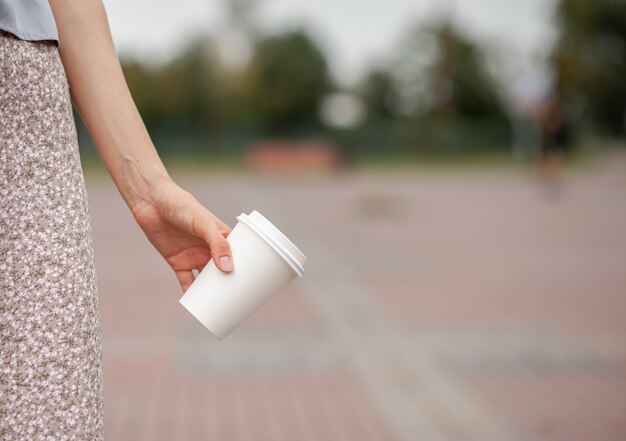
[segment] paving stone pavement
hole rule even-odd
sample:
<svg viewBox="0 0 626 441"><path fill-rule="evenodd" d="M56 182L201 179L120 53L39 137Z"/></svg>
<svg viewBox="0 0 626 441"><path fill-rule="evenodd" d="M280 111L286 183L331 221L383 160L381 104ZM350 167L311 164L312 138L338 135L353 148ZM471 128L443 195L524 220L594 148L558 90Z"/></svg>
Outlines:
<svg viewBox="0 0 626 441"><path fill-rule="evenodd" d="M177 303L181 294L172 272L142 236L108 178L87 176L100 292L105 366L105 431L107 440L305 440L316 441L353 440L399 441L418 440L624 440L626 435L626 308L626 162L621 154L606 163L571 171L559 200L548 200L529 173L512 169L437 171L348 171L327 175L273 175L209 171L204 174L172 171L180 183L222 219L234 225L236 215L256 208L294 239L309 258L306 275L278 294L224 341L218 342Z"/></svg>

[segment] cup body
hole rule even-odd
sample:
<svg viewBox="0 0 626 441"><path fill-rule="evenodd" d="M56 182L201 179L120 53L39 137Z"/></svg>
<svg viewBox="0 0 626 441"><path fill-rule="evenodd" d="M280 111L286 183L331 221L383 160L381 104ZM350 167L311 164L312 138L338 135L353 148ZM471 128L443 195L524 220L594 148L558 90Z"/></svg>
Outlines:
<svg viewBox="0 0 626 441"><path fill-rule="evenodd" d="M257 231L255 226L240 220L231 231L227 239L231 248L234 270L227 274L219 270L211 259L179 301L195 317L212 333L221 340L271 297L300 275L288 262L267 239Z"/></svg>

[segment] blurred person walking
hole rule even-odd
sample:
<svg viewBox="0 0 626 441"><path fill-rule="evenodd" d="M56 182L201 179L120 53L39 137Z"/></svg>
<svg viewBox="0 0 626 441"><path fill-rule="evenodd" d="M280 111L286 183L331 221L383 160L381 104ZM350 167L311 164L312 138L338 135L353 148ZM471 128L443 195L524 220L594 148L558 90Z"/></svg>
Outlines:
<svg viewBox="0 0 626 441"><path fill-rule="evenodd" d="M103 383L99 305L86 187L80 161L72 102L83 120L110 175L141 229L175 272L183 292L194 280L192 269L202 269L212 256L221 271L233 271L232 255L226 238L232 229L171 179L160 159L130 95L113 44L103 3L99 0L0 0L0 440L72 439L77 440L104 440Z"/></svg>
<svg viewBox="0 0 626 441"><path fill-rule="evenodd" d="M570 146L570 127L560 100L556 96L549 97L538 112L538 122L540 134L539 177L550 197L555 197L561 189L563 182L562 170L565 155L568 151Z"/></svg>

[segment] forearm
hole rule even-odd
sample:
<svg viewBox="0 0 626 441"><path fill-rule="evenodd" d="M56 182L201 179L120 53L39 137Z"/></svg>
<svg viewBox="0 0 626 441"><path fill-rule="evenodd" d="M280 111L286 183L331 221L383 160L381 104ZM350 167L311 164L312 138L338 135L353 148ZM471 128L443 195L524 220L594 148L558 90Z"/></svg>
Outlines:
<svg viewBox="0 0 626 441"><path fill-rule="evenodd" d="M105 11L101 0L49 0L57 24L60 42L59 51L69 83L72 100L92 139L101 158L125 201L132 210L141 201L151 198L154 191L161 183L170 182L169 176L157 153L129 91L112 40Z"/></svg>

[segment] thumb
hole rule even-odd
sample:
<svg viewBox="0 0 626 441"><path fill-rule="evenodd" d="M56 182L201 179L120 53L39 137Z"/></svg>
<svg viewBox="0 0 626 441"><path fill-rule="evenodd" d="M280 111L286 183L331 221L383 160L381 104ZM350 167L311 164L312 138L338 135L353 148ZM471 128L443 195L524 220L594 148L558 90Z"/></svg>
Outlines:
<svg viewBox="0 0 626 441"><path fill-rule="evenodd" d="M223 272L229 272L233 270L233 262L231 250L229 244L222 234L216 229L211 229L209 233L209 246L211 251L211 255L216 266Z"/></svg>
<svg viewBox="0 0 626 441"><path fill-rule="evenodd" d="M203 239L209 246L212 258L217 268L224 272L229 272L233 270L233 262L232 255L229 243L221 232L217 222L221 222L211 213L196 202L192 215L191 229L193 234Z"/></svg>

